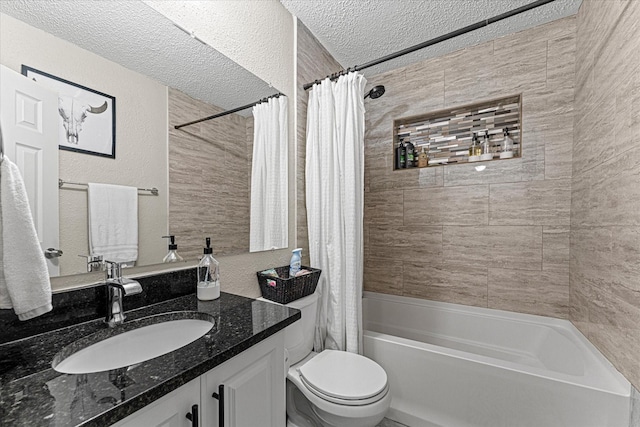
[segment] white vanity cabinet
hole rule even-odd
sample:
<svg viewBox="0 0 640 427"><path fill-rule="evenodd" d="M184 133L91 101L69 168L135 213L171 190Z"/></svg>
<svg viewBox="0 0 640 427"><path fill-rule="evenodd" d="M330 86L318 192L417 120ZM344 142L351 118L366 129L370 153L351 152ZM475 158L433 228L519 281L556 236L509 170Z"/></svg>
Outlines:
<svg viewBox="0 0 640 427"><path fill-rule="evenodd" d="M187 413L191 413L193 405L199 405L200 401L200 388L201 382L200 378L196 378L188 383L173 391L117 423L112 427L192 427L192 422L186 416Z"/></svg>
<svg viewBox="0 0 640 427"><path fill-rule="evenodd" d="M286 425L285 381L284 362L284 333L280 332L205 374L201 378L202 392L201 396L202 408L201 412L202 426L229 427L282 427Z"/></svg>
<svg viewBox="0 0 640 427"><path fill-rule="evenodd" d="M203 427L282 427L286 425L284 341L284 332L280 331L223 363L212 370L173 391L114 425L114 427L192 427L196 425ZM192 423L185 415L193 413L193 405L198 405L198 424ZM224 413L218 412L222 406ZM224 425L219 424L224 418Z"/></svg>

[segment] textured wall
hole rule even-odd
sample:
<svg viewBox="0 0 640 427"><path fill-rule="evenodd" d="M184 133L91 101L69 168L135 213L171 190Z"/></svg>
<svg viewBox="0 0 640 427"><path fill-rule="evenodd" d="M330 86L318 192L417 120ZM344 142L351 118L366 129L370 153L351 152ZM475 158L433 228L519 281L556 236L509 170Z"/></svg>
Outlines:
<svg viewBox="0 0 640 427"><path fill-rule="evenodd" d="M166 248L156 240L167 231L167 132L167 88L156 81L62 40L4 14L0 14L0 63L18 72L24 64L116 97L116 160L112 159L60 150L59 155L59 177L64 180L78 182L99 182L159 189L159 196L139 193L139 266L160 263ZM59 191L60 227L60 245L65 254L61 260L61 276L86 272L85 261L76 255L88 253L87 190L68 187Z"/></svg>
<svg viewBox="0 0 640 427"><path fill-rule="evenodd" d="M640 388L640 69L640 2L635 0L609 1L584 0L577 18L576 85L571 206L570 318L580 329L636 387Z"/></svg>
<svg viewBox="0 0 640 427"><path fill-rule="evenodd" d="M233 114L177 129L173 126L222 112L222 109L194 99L179 91L169 88L169 190L171 196L169 202L169 231L176 236L180 254L186 259L196 260L202 255L205 237L211 237L211 243L215 256L238 254L249 251L249 170L247 138L247 122L254 119Z"/></svg>
<svg viewBox="0 0 640 427"><path fill-rule="evenodd" d="M368 88L380 84L387 86L384 97L366 102L365 171L365 290L565 318L569 316L569 216L571 189L575 38L575 17L570 17L449 54L368 78ZM477 172L474 164L467 164L393 171L392 119L522 93L522 158L486 163L485 171Z"/></svg>
<svg viewBox="0 0 640 427"><path fill-rule="evenodd" d="M304 84L320 79L327 75L334 73L343 68L328 52L305 26L298 20L297 29L297 133L296 145L297 149L296 187L297 201L297 216L296 220L298 237L298 247L303 247L303 263L309 263L309 254L308 231L305 200L305 170L306 148L306 135L308 92L303 89Z"/></svg>

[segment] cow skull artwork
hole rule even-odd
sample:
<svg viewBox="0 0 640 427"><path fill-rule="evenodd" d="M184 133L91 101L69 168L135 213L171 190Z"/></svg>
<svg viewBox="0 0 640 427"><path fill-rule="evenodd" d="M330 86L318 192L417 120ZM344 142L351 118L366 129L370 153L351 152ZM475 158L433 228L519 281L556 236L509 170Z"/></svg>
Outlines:
<svg viewBox="0 0 640 427"><path fill-rule="evenodd" d="M84 100L67 96L60 95L59 98L58 112L62 118L64 127L66 131L67 143L77 145L79 141L79 134L82 130L82 126L87 117L87 113L98 114L105 112L108 106L107 102L105 100L104 104L98 107L94 107Z"/></svg>

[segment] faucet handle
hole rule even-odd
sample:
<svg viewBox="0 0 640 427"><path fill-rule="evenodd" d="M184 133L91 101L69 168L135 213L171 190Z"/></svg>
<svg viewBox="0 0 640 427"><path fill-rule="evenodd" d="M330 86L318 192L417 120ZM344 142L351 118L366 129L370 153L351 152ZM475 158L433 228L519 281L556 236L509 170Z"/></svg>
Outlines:
<svg viewBox="0 0 640 427"><path fill-rule="evenodd" d="M125 263L106 260L103 261L106 265L106 271L107 279L120 279L122 276L122 267Z"/></svg>
<svg viewBox="0 0 640 427"><path fill-rule="evenodd" d="M82 254L77 257L82 257L87 259L87 272L100 271L104 269L104 261L102 255L86 255Z"/></svg>

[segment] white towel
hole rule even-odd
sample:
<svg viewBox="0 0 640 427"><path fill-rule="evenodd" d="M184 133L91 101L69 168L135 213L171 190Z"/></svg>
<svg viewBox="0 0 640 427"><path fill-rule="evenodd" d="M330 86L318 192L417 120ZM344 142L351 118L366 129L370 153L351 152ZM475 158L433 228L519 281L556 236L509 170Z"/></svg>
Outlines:
<svg viewBox="0 0 640 427"><path fill-rule="evenodd" d="M5 156L0 166L0 234L1 238L0 245L0 309L13 309L20 320L26 320L39 316L52 310L51 297L51 288L46 261L35 229L23 180L17 166Z"/></svg>
<svg viewBox="0 0 640 427"><path fill-rule="evenodd" d="M90 251L93 256L102 255L104 260L128 263L132 266L138 257L138 199L137 188L133 187L105 184L88 183L88 198L89 234Z"/></svg>

